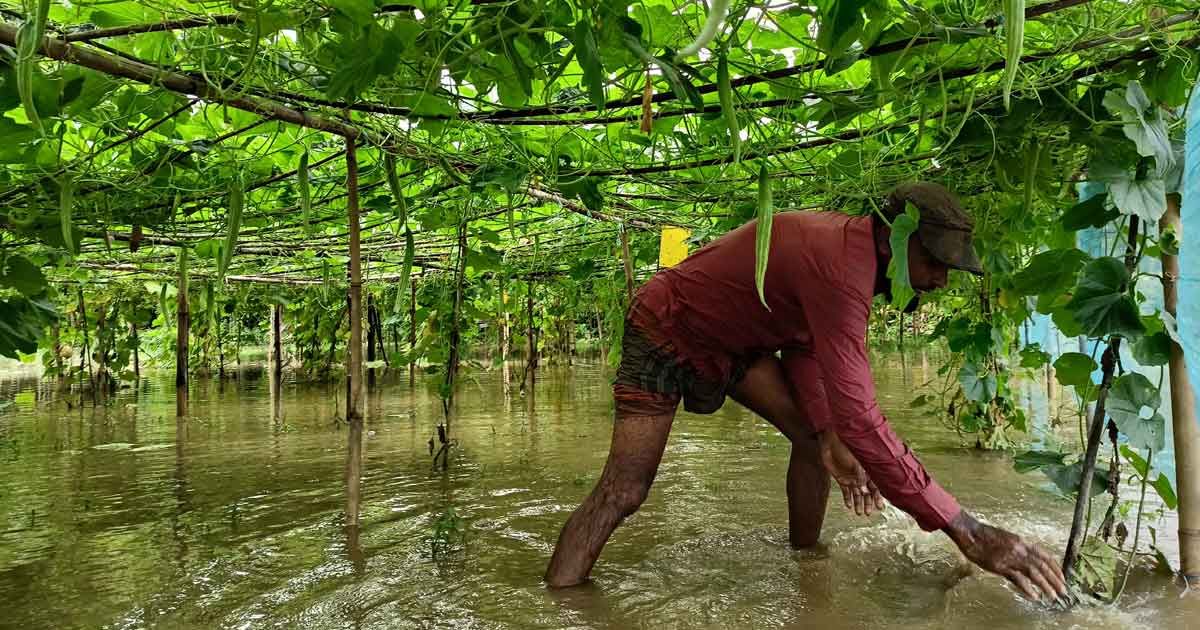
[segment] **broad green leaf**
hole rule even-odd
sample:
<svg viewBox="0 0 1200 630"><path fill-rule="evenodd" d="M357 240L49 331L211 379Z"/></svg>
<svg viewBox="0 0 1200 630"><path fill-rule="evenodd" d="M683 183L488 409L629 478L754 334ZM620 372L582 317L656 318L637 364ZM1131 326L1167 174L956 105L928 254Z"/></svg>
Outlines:
<svg viewBox="0 0 1200 630"><path fill-rule="evenodd" d="M1124 89L1113 89L1106 94L1103 100L1104 106L1124 122L1122 130L1127 137L1134 142L1140 155L1148 157L1154 157L1160 166L1166 166L1174 159L1166 123L1160 110L1151 102L1138 81L1130 81Z"/></svg>
<svg viewBox="0 0 1200 630"><path fill-rule="evenodd" d="M1090 227L1101 227L1121 215L1114 205L1110 207L1107 203L1109 196L1106 192L1092 196L1087 200L1074 205L1063 214L1060 220L1063 229L1071 231L1079 230Z"/></svg>
<svg viewBox="0 0 1200 630"><path fill-rule="evenodd" d="M1124 291L1129 278L1122 261L1111 257L1103 257L1091 261L1083 268L1073 295L1066 308L1081 326L1085 334L1091 337L1105 337L1111 333L1129 337L1136 337L1144 330L1136 304Z"/></svg>
<svg viewBox="0 0 1200 630"><path fill-rule="evenodd" d="M840 58L861 33L864 25L863 10L871 0L817 0L816 5L818 14L819 26L816 43L831 59Z"/></svg>
<svg viewBox="0 0 1200 630"><path fill-rule="evenodd" d="M1140 365L1149 367L1166 365L1170 359L1171 345L1171 339L1165 331L1161 331L1144 336L1134 344L1132 350L1134 358Z"/></svg>
<svg viewBox="0 0 1200 630"><path fill-rule="evenodd" d="M997 380L995 375L985 368L972 363L965 363L958 372L958 379L963 389L964 395L970 400L981 403L987 403L996 397L997 389Z"/></svg>
<svg viewBox="0 0 1200 630"><path fill-rule="evenodd" d="M1051 357L1050 354L1042 350L1038 344L1032 344L1021 349L1020 354L1020 367L1028 369L1037 368L1049 363Z"/></svg>
<svg viewBox="0 0 1200 630"><path fill-rule="evenodd" d="M1057 295L1072 287L1076 282L1078 272L1088 258L1087 254L1075 248L1068 249L1054 249L1041 252L1035 255L1023 269L1013 276L1013 289L1022 295Z"/></svg>
<svg viewBox="0 0 1200 630"><path fill-rule="evenodd" d="M1134 448L1159 452L1165 447L1165 420L1158 410L1161 405L1161 398L1158 389L1144 375L1137 373L1128 373L1114 380L1107 402L1107 412L1117 427L1129 440L1130 445Z"/></svg>
<svg viewBox="0 0 1200 630"><path fill-rule="evenodd" d="M1123 180L1110 183L1110 191L1117 207L1123 214L1139 216L1142 220L1152 225L1156 225L1166 211L1166 188L1164 180L1160 178L1138 180L1132 179Z"/></svg>
<svg viewBox="0 0 1200 630"><path fill-rule="evenodd" d="M905 212L892 220L889 240L891 251L891 256L886 273L891 282L892 306L903 310L916 295L911 285L908 266L908 249L910 238L917 229L920 218L920 211L914 204L907 203Z"/></svg>
<svg viewBox="0 0 1200 630"><path fill-rule="evenodd" d="M1062 466L1067 454L1063 453L1048 451L1026 451L1013 457L1013 461L1014 469L1020 473L1025 473L1040 469L1046 466Z"/></svg>
<svg viewBox="0 0 1200 630"><path fill-rule="evenodd" d="M17 255L10 255L3 261L3 265L0 269L0 287L8 287L16 290L26 297L33 297L42 293L47 288L47 281L40 268L23 256Z"/></svg>
<svg viewBox="0 0 1200 630"><path fill-rule="evenodd" d="M1055 373L1056 378L1062 385L1080 388L1093 385L1092 374L1099 366L1090 356L1077 352L1063 353L1054 363Z"/></svg>
<svg viewBox="0 0 1200 630"><path fill-rule="evenodd" d="M1056 465L1052 464L1044 465L1040 468L1055 484L1065 496L1073 496L1077 494L1082 478L1082 461L1077 461L1069 465ZM1094 472L1091 489L1091 497L1101 495L1106 489L1108 484L1108 475L1106 470L1098 468Z"/></svg>
<svg viewBox="0 0 1200 630"><path fill-rule="evenodd" d="M1176 509L1178 505L1178 499L1175 490L1166 474L1160 473L1156 479L1151 484L1168 509Z"/></svg>

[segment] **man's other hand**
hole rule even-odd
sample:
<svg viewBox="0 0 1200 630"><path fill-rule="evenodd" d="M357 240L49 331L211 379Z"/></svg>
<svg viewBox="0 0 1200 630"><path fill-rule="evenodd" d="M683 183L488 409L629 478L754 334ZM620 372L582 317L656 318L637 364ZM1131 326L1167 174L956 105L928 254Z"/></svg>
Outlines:
<svg viewBox="0 0 1200 630"><path fill-rule="evenodd" d="M884 500L878 489L854 456L832 431L824 431L819 438L822 464L838 485L842 493L845 506L859 515L870 515L872 510L881 511L884 507Z"/></svg>
<svg viewBox="0 0 1200 630"><path fill-rule="evenodd" d="M1018 536L1008 531L980 523L963 509L944 529L966 557L983 569L1006 578L1011 582L1028 598L1036 601L1041 600L1043 595L1052 600L1068 595L1066 581L1058 564L1049 554L1038 546L1026 543Z"/></svg>

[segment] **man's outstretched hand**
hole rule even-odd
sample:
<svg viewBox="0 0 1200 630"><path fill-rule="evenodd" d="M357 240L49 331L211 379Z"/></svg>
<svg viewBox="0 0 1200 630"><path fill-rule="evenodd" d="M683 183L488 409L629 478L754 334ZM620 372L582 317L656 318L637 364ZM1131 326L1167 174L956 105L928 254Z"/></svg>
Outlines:
<svg viewBox="0 0 1200 630"><path fill-rule="evenodd" d="M981 568L1006 578L1020 589L1027 598L1037 601L1042 599L1043 593L1050 601L1068 595L1066 581L1058 564L1049 554L1038 546L1026 543L1018 536L1008 531L980 523L963 509L944 529L966 557Z"/></svg>
<svg viewBox="0 0 1200 630"><path fill-rule="evenodd" d="M821 459L823 466L838 485L842 493L845 506L859 515L870 515L872 510L881 511L884 507L884 500L878 489L854 456L832 431L825 431L819 436Z"/></svg>

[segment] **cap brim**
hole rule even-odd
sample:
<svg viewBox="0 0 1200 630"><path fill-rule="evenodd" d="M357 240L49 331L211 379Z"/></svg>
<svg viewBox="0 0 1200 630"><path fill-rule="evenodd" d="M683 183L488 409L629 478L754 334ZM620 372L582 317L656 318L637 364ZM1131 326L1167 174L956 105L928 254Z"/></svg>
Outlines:
<svg viewBox="0 0 1200 630"><path fill-rule="evenodd" d="M918 232L921 243L935 258L950 267L982 276L984 272L980 261L973 248L971 232L958 229L948 229L933 225L921 226Z"/></svg>

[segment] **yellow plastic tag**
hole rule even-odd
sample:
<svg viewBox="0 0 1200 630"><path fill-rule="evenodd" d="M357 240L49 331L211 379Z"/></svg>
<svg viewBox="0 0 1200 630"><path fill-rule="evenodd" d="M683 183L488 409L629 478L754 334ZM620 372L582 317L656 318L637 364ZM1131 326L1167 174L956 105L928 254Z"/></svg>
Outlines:
<svg viewBox="0 0 1200 630"><path fill-rule="evenodd" d="M691 234L689 229L673 226L663 226L661 231L660 248L660 266L665 268L675 266L686 258L688 254L687 240Z"/></svg>

